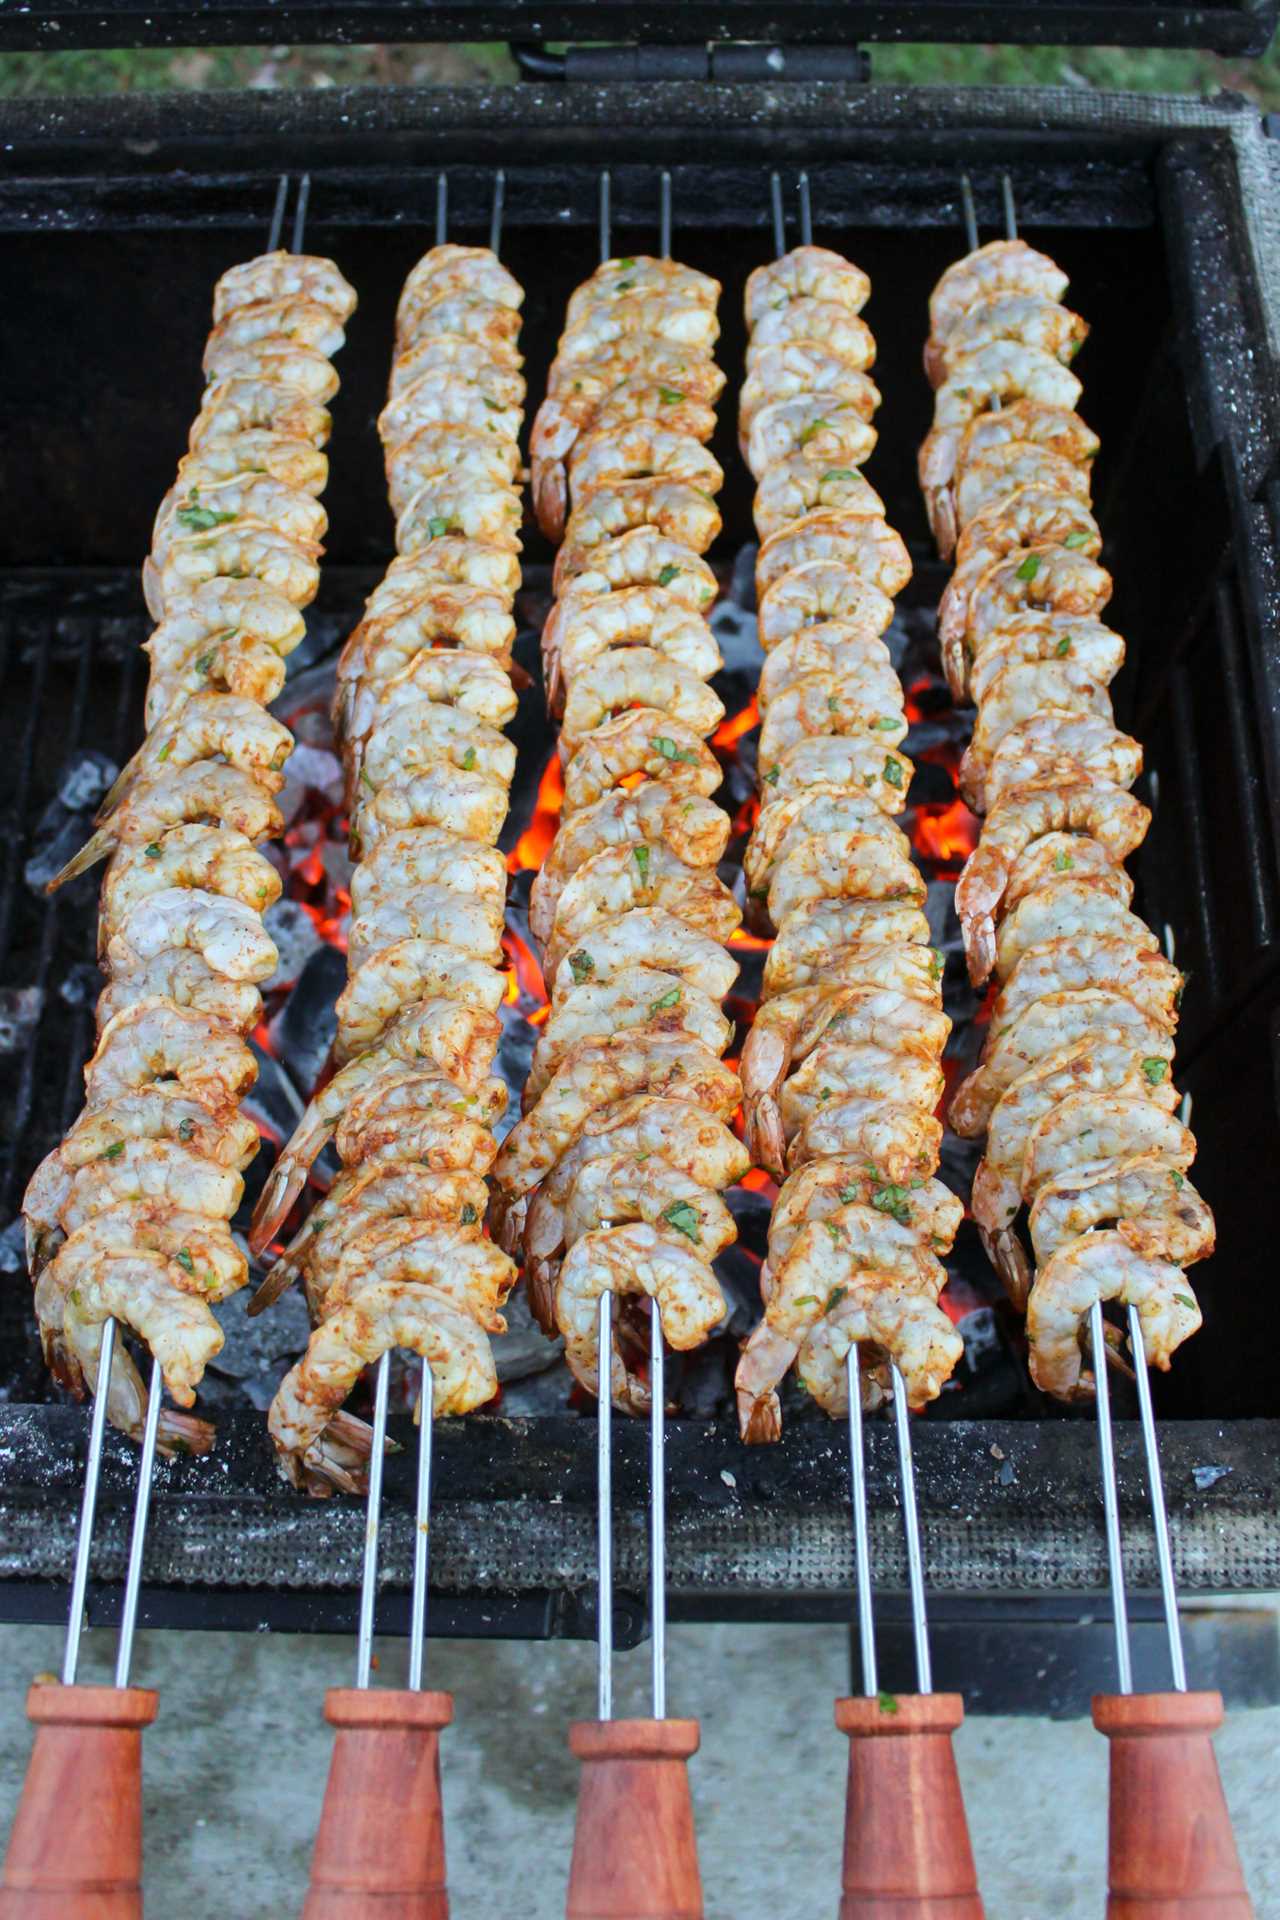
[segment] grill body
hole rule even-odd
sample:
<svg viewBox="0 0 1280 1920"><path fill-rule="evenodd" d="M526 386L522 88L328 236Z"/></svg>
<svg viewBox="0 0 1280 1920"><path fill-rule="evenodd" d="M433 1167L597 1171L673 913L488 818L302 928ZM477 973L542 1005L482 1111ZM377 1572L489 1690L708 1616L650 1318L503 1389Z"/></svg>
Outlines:
<svg viewBox="0 0 1280 1920"><path fill-rule="evenodd" d="M1280 1032L1280 202L1270 143L1244 106L1012 91L996 94L711 84L622 89L565 85L494 91L42 103L9 111L12 150L0 194L0 411L3 844L0 850L1 1231L31 1169L75 1115L92 1026L96 874L48 904L26 879L60 821L85 748L123 760L140 737L146 619L136 573L194 407L209 288L224 266L261 248L280 171L312 174L308 247L333 254L361 292L334 410L329 555L299 668L334 648L392 547L375 433L399 284L429 239L435 168L449 167L453 237L484 240L493 164L507 168L504 255L528 292L523 343L536 401L568 292L594 265L596 172L612 168L615 252L653 248L658 166L673 168L677 253L725 282L720 353L733 383L742 364L741 283L769 250L767 168L808 167L818 235L870 271L884 405L871 475L918 562L904 616L923 635L945 575L929 558L913 468L930 401L919 363L929 286L961 248L959 173L973 174L987 238L996 232L999 173L1010 172L1023 227L1071 273L1071 299L1092 323L1083 409L1104 442L1097 493L1117 590L1108 618L1130 642L1117 714L1145 742L1154 827L1134 866L1143 916L1171 930L1190 976L1178 1060L1200 1145L1196 1179L1219 1216L1219 1253L1195 1275L1206 1327L1156 1389L1180 1583L1186 1589L1280 1586L1280 1389L1262 1357L1280 1333L1270 1259L1280 1233L1276 1048ZM916 1426L917 1471L931 1586L950 1594L1086 1594L1106 1584L1093 1426L1015 1387L989 1393L975 1358L962 1389ZM593 1429L559 1413L448 1424L438 1437L433 1632L588 1632L594 1571ZM843 1615L851 1574L844 1445L820 1417L791 1423L778 1449L742 1450L724 1416L671 1423L668 1557L673 1615ZM276 1482L261 1415L243 1401L220 1410L217 1453L157 1469L143 1619L327 1627L347 1622L364 1517L351 1503L302 1503ZM83 1414L54 1402L34 1341L16 1231L8 1229L0 1313L0 1617L61 1613L86 1434ZM645 1435L615 1427L619 1640L643 1630ZM100 1505L98 1618L123 1567L132 1454L110 1442ZM903 1585L890 1431L870 1431L876 1584ZM390 1462L383 1574L392 1628L413 1555L408 1456ZM1123 1422L1117 1440L1133 1584L1155 1586L1136 1429ZM749 493L726 400L716 450L728 472L720 556L750 538ZM533 539L526 550L532 607L549 557Z"/></svg>

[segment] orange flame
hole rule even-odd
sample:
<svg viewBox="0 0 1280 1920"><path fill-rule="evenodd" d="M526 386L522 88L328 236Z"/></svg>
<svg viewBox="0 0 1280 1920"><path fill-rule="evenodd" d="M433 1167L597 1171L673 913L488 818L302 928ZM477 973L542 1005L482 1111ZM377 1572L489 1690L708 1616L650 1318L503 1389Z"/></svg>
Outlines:
<svg viewBox="0 0 1280 1920"><path fill-rule="evenodd" d="M962 800L957 798L945 805L922 806L916 810L912 831L913 844L919 853L945 864L959 864L965 860L977 844L979 832L979 821Z"/></svg>
<svg viewBox="0 0 1280 1920"><path fill-rule="evenodd" d="M756 699L753 695L749 703L736 714L723 720L711 738L711 747L728 752L735 750L739 740L759 724L760 716Z"/></svg>
<svg viewBox="0 0 1280 1920"><path fill-rule="evenodd" d="M564 799L564 785L563 772L558 752L553 752L541 777L534 811L529 824L508 857L508 872L515 873L525 870L539 871L557 831Z"/></svg>
<svg viewBox="0 0 1280 1920"><path fill-rule="evenodd" d="M549 1016L550 1007L541 967L532 950L516 931L508 927L503 935L503 948L509 962L507 981L504 997L506 1004L527 1003L519 1008L532 1025L542 1025Z"/></svg>

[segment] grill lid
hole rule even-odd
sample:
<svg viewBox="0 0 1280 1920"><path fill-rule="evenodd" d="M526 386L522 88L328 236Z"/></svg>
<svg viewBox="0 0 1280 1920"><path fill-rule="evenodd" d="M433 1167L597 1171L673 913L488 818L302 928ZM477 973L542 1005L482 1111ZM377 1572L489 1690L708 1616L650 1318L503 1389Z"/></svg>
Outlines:
<svg viewBox="0 0 1280 1920"><path fill-rule="evenodd" d="M846 0L838 12L823 0L598 0L566 0L548 7L539 0L438 0L428 8L418 0L150 0L49 0L32 5L0 0L0 50L212 44L435 41L590 42L687 49L739 41L774 47L776 77L787 78L785 48L829 48L838 20L844 52L857 42L959 42L1191 47L1239 57L1264 53L1277 23L1280 0L1211 0L1201 5L1152 0L1005 0L996 7L976 0Z"/></svg>

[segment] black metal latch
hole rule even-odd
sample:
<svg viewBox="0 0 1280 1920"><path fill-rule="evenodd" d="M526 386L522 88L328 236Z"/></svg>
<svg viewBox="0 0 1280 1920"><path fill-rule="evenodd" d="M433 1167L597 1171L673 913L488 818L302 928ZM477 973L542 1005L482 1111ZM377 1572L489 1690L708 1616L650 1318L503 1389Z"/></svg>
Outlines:
<svg viewBox="0 0 1280 1920"><path fill-rule="evenodd" d="M828 45L786 46L746 42L709 43L693 45L584 45L553 53L537 44L512 43L511 51L524 78L595 82L716 81L722 82L829 81L864 83L870 79L870 55L856 46Z"/></svg>

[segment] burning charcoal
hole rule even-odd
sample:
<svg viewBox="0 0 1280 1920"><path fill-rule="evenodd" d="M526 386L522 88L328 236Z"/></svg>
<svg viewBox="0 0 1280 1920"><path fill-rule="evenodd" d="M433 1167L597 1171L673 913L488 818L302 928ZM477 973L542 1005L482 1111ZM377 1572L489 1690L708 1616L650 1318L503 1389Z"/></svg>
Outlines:
<svg viewBox="0 0 1280 1920"><path fill-rule="evenodd" d="M270 1046L298 1088L309 1095L326 1060L337 1029L335 1004L346 983L346 959L341 950L316 941L289 997L269 1025Z"/></svg>
<svg viewBox="0 0 1280 1920"><path fill-rule="evenodd" d="M24 1221L19 1214L0 1234L0 1273L19 1273L25 1270L26 1264Z"/></svg>
<svg viewBox="0 0 1280 1920"><path fill-rule="evenodd" d="M105 984L104 975L93 962L79 962L68 968L59 986L59 997L67 1005L73 1007L88 1007L94 1004Z"/></svg>
<svg viewBox="0 0 1280 1920"><path fill-rule="evenodd" d="M499 1381L504 1384L521 1380L557 1367L563 1347L563 1339L550 1340L533 1321L524 1293L520 1292L511 1297L504 1310L508 1325L508 1333L493 1338L491 1344Z"/></svg>
<svg viewBox="0 0 1280 1920"><path fill-rule="evenodd" d="M755 572L759 549L755 542L748 542L739 549L734 561L728 585L725 590L725 599L732 602L737 608L753 612L756 605Z"/></svg>
<svg viewBox="0 0 1280 1920"><path fill-rule="evenodd" d="M299 739L285 765L285 784L277 799L286 827L292 824L302 811L310 793L318 793L331 806L335 807L341 803L344 789L344 778L341 765L336 755L324 747L311 745Z"/></svg>
<svg viewBox="0 0 1280 1920"><path fill-rule="evenodd" d="M280 1062L250 1037L249 1044L258 1063L258 1080L242 1101L242 1110L258 1127L266 1140L279 1146L289 1139L304 1108L304 1103ZM254 1170L268 1159L266 1155L260 1155Z"/></svg>
<svg viewBox="0 0 1280 1920"><path fill-rule="evenodd" d="M505 1112L493 1127L495 1138L501 1143L521 1116L521 1091L527 1081L538 1031L512 1002L504 1002L500 1010L502 1032L494 1069L495 1073L505 1081L508 1089L508 1104Z"/></svg>
<svg viewBox="0 0 1280 1920"><path fill-rule="evenodd" d="M246 1310L253 1291L251 1286L219 1303L214 1310L224 1334L224 1346L210 1363L209 1372L233 1383L258 1411L266 1411L286 1369L304 1351L309 1335L309 1320L304 1299L297 1289L284 1294L266 1314L250 1319ZM216 1396L226 1404L230 1396Z"/></svg>
<svg viewBox="0 0 1280 1920"><path fill-rule="evenodd" d="M763 660L763 654L759 640L755 613L727 600L721 600L710 615L710 624L721 651L726 669L749 676L745 683L749 689L757 677Z"/></svg>
<svg viewBox="0 0 1280 1920"><path fill-rule="evenodd" d="M89 812L97 807L118 776L119 768L108 756L94 749L83 749L69 757L63 766L58 777L56 792L58 801L69 812Z"/></svg>
<svg viewBox="0 0 1280 1920"><path fill-rule="evenodd" d="M86 749L69 756L59 772L55 797L40 817L31 836L31 850L23 870L27 886L39 895L93 832L92 814L120 772L115 762L96 750ZM66 890L73 903L85 902L97 892L98 876L81 876Z"/></svg>
<svg viewBox="0 0 1280 1920"><path fill-rule="evenodd" d="M263 992L268 994L277 989L291 985L298 980L308 960L322 942L314 923L304 907L291 899L282 899L267 909L263 916L264 927L276 945L279 956L277 968L263 985Z"/></svg>
<svg viewBox="0 0 1280 1920"><path fill-rule="evenodd" d="M44 990L35 985L24 988L0 988L0 1054L20 1052L25 1048L40 1018L44 1004Z"/></svg>
<svg viewBox="0 0 1280 1920"><path fill-rule="evenodd" d="M542 1337L542 1343L548 1355L548 1364L545 1368L504 1384L498 1410L504 1418L517 1419L562 1415L568 1411L574 1383L567 1367L560 1356L558 1343L551 1342Z"/></svg>

